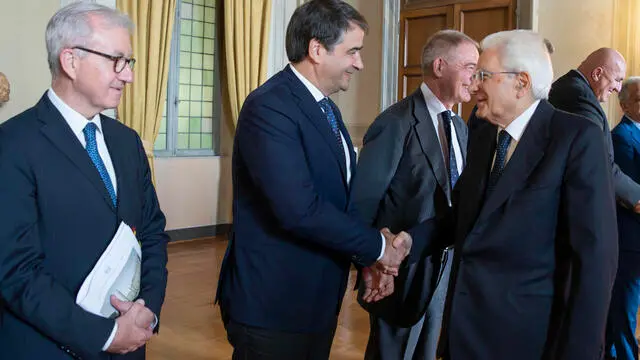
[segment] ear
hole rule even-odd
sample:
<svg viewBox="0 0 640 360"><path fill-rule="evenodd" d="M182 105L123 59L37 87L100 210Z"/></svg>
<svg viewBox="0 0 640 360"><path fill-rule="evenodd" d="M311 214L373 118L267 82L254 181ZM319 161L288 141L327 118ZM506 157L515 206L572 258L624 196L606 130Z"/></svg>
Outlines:
<svg viewBox="0 0 640 360"><path fill-rule="evenodd" d="M444 72L445 62L442 58L436 58L433 62L432 67L432 71L436 78L438 78L442 77Z"/></svg>
<svg viewBox="0 0 640 360"><path fill-rule="evenodd" d="M78 58L72 49L67 48L62 51L59 56L60 66L62 72L66 74L70 78L75 81L77 74Z"/></svg>
<svg viewBox="0 0 640 360"><path fill-rule="evenodd" d="M604 69L601 67L596 67L591 73L592 80L596 82L599 81L603 73Z"/></svg>
<svg viewBox="0 0 640 360"><path fill-rule="evenodd" d="M525 95L530 93L532 87L531 78L529 74L525 72L522 72L516 75L516 83L515 85L517 93L517 97L520 98L524 97Z"/></svg>
<svg viewBox="0 0 640 360"><path fill-rule="evenodd" d="M308 49L308 56L312 62L317 63L319 63L321 59L327 52L326 48L316 39L314 38L309 42Z"/></svg>

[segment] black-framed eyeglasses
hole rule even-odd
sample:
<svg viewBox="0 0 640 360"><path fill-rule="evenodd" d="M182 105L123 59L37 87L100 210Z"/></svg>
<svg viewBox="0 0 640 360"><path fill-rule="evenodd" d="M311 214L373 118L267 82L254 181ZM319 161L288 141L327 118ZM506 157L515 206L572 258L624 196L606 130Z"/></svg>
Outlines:
<svg viewBox="0 0 640 360"><path fill-rule="evenodd" d="M124 70L127 65L133 70L136 60L133 58L129 58L122 56L115 56L107 54L93 50L78 46L73 47L73 49L77 49L101 56L110 60L114 62L114 70L116 73L120 73Z"/></svg>
<svg viewBox="0 0 640 360"><path fill-rule="evenodd" d="M492 72L484 70L479 70L473 74L472 77L473 80L478 81L482 83L484 80L492 78L495 74L518 74L521 72L508 71Z"/></svg>

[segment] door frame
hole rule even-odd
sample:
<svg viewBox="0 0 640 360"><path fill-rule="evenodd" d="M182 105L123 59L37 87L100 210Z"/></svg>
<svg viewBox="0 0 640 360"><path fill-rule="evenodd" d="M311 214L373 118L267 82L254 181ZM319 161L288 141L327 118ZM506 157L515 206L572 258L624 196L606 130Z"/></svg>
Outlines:
<svg viewBox="0 0 640 360"><path fill-rule="evenodd" d="M400 14L401 0L383 0L383 8L382 23L383 27L382 44L381 94L380 109L381 112L397 101L398 93L398 82L399 77L398 73L400 44L399 45L400 27ZM537 18L538 0L517 0L516 11L516 28L530 29L537 30Z"/></svg>

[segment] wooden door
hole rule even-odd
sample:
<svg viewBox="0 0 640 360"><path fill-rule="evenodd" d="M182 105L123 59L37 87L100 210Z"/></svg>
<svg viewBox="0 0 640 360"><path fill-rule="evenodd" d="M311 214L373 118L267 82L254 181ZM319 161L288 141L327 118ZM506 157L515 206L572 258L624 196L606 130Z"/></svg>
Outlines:
<svg viewBox="0 0 640 360"><path fill-rule="evenodd" d="M448 6L423 9L409 10L401 13L400 25L399 60L399 69L398 74L399 78L398 89L399 90L398 99L402 99L415 90L422 82L421 59L423 46L428 38L434 33L443 29L452 28L454 24L453 7Z"/></svg>
<svg viewBox="0 0 640 360"><path fill-rule="evenodd" d="M489 1L481 1L454 5L454 27L479 42L488 35L499 31L515 29L514 15L515 11L513 2L510 0L491 0ZM460 104L461 108L457 111L466 122L475 104L475 100L473 97L470 103Z"/></svg>
<svg viewBox="0 0 640 360"><path fill-rule="evenodd" d="M421 62L421 55L422 49L428 38L437 31L444 29L453 29L462 31L478 42L488 35L498 31L514 29L515 0L403 0L400 17L399 66L398 77L398 99L404 98L416 89L422 81ZM475 103L470 103L454 108L466 121Z"/></svg>

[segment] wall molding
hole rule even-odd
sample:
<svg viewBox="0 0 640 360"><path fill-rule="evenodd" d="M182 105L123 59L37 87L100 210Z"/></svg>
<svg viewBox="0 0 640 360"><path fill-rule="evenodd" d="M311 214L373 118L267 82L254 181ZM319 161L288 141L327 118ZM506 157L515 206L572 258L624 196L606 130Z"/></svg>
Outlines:
<svg viewBox="0 0 640 360"><path fill-rule="evenodd" d="M398 87L399 36L400 18L400 1L394 0L384 0L383 8L382 62L381 91L380 112L384 111L387 107L393 104L397 101Z"/></svg>
<svg viewBox="0 0 640 360"><path fill-rule="evenodd" d="M170 238L170 242L189 240L193 240L197 239L227 235L231 228L231 224L218 224L216 225L212 225L188 228L176 229L166 231ZM222 240L226 240L226 237L220 239Z"/></svg>

